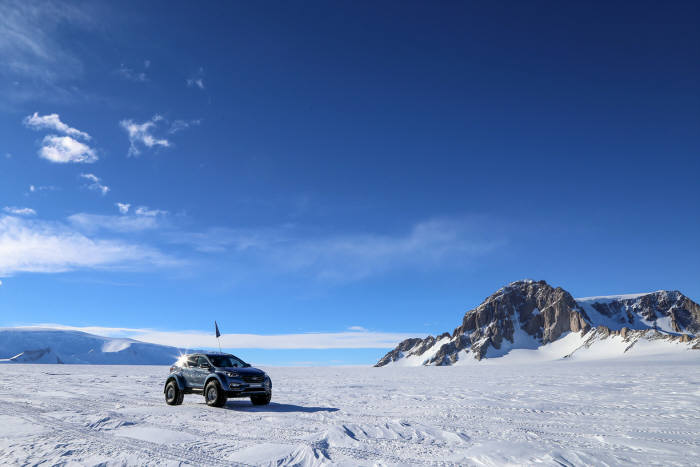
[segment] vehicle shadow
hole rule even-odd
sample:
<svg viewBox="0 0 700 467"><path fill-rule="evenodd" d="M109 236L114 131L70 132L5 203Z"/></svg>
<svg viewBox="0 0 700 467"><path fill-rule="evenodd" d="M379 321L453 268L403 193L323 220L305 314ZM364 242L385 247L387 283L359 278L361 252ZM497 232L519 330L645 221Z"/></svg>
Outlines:
<svg viewBox="0 0 700 467"><path fill-rule="evenodd" d="M327 407L302 406L291 404L284 404L272 402L270 404L261 406L256 406L247 401L235 401L229 400L223 408L230 410L252 412L269 412L280 413L301 412L305 413L328 412L335 412L340 410L339 408Z"/></svg>

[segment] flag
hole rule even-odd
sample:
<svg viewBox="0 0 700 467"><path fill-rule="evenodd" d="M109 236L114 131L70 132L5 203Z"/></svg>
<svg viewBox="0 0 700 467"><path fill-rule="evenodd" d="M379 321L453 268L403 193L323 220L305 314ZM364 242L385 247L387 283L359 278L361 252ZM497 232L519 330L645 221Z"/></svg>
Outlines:
<svg viewBox="0 0 700 467"><path fill-rule="evenodd" d="M215 320L215 328L216 338L219 338L221 335L219 330L218 325Z"/></svg>

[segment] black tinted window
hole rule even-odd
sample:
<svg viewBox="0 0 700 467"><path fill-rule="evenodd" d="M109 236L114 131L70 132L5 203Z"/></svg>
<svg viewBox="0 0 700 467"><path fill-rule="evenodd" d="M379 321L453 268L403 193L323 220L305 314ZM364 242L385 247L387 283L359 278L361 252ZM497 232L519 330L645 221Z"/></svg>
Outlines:
<svg viewBox="0 0 700 467"><path fill-rule="evenodd" d="M232 356L222 356L212 355L208 358L210 358L214 366L219 367L244 367L244 362L236 357Z"/></svg>

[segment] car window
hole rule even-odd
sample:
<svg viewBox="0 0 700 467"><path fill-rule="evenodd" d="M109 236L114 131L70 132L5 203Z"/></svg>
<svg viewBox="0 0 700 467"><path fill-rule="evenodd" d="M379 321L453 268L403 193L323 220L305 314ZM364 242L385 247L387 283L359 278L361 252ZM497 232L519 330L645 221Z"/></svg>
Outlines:
<svg viewBox="0 0 700 467"><path fill-rule="evenodd" d="M187 358L187 366L191 368L196 367L197 365L197 361L198 357L196 356L191 356Z"/></svg>
<svg viewBox="0 0 700 467"><path fill-rule="evenodd" d="M209 361L204 356L200 356L199 358L198 356L198 366L200 366L200 367L204 364L209 365Z"/></svg>
<svg viewBox="0 0 700 467"><path fill-rule="evenodd" d="M239 368L245 366L243 361L234 356L218 355L211 355L210 358L214 366L219 367L228 367Z"/></svg>

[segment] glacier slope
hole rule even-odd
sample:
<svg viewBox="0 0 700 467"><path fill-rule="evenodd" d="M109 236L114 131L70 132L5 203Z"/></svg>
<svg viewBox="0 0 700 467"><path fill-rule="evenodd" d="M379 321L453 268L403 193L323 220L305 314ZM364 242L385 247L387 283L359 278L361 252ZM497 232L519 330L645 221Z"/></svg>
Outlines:
<svg viewBox="0 0 700 467"><path fill-rule="evenodd" d="M182 351L174 347L153 344L125 338L114 338L99 336L78 331L35 327L0 328L0 363L40 363L93 364L168 365L174 361Z"/></svg>

